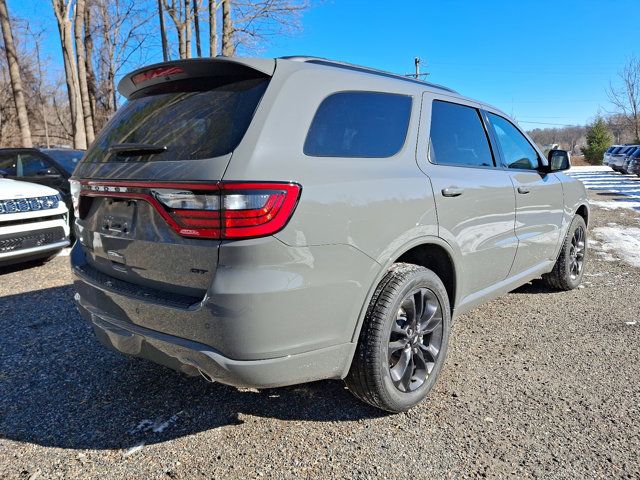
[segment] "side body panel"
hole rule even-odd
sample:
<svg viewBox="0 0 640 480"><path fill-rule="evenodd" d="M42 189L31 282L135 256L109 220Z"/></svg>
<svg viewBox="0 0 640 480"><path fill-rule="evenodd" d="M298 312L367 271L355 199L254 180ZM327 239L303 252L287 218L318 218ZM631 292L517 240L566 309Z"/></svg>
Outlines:
<svg viewBox="0 0 640 480"><path fill-rule="evenodd" d="M270 179L280 181L293 181L302 185L301 198L291 221L276 237L288 245L297 246L343 244L356 248L380 264L386 263L390 254L417 237L437 235L437 221L431 186L414 162L420 111L421 87L367 75L365 82L361 74L349 72L335 73L321 66L305 65L305 69L286 61L278 63L275 76L254 119L256 129L251 129L235 152L223 179L228 181ZM412 96L412 115L404 145L398 153L388 158L311 157L302 153L302 146L317 108L326 97L336 92L357 90L386 92ZM279 73L285 81L279 82Z"/></svg>

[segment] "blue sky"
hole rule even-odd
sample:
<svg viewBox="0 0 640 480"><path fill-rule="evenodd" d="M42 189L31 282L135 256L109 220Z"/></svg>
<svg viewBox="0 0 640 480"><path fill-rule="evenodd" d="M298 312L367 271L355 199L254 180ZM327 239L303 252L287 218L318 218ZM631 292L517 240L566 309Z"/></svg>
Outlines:
<svg viewBox="0 0 640 480"><path fill-rule="evenodd" d="M549 126L544 124L582 124L591 120L598 111L605 112L612 109L606 98L606 89L630 55L640 53L640 31L635 25L640 17L640 0L385 0L320 0L302 17L303 31L293 36L277 38L260 53L264 56L314 55L370 66L399 73L413 72L413 57L420 57L431 81L449 86L468 96L483 100L515 116L525 129ZM48 0L8 0L10 11L46 28L49 33L42 48L55 64L61 64L55 19Z"/></svg>

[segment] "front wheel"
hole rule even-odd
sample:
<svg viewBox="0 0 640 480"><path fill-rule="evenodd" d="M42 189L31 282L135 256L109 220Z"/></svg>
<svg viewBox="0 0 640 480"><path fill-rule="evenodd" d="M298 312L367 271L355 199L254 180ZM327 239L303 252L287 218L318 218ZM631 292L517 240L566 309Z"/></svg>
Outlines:
<svg viewBox="0 0 640 480"><path fill-rule="evenodd" d="M451 319L448 295L442 282L434 272L423 267L411 264L398 263L393 266L378 286L367 311L350 371L345 379L347 386L356 397L378 408L392 412L406 411L424 399L433 386L445 360L451 323Z"/></svg>
<svg viewBox="0 0 640 480"><path fill-rule="evenodd" d="M571 223L561 248L559 256L553 269L550 273L543 275L543 280L549 287L560 290L570 290L578 287L582 280L586 258L587 250L587 228L584 220L580 215L576 215Z"/></svg>

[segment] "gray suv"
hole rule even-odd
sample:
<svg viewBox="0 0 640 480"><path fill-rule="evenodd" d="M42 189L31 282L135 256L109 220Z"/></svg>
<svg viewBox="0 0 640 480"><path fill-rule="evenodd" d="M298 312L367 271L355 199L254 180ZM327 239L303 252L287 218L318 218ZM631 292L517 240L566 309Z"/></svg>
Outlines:
<svg viewBox="0 0 640 480"><path fill-rule="evenodd" d="M146 358L185 373L236 386L275 387L323 379L344 379L355 396L377 407L394 412L407 410L427 396L443 366L453 319L477 306L541 276L551 288L567 290L577 287L583 277L589 208L583 184L561 173L570 166L566 151L550 151L548 159L505 113L443 87L363 67L309 57L271 59L214 58L168 62L137 70L123 78L118 88L126 100L76 168L72 182L77 240L71 256L78 308L102 343L125 354Z"/></svg>

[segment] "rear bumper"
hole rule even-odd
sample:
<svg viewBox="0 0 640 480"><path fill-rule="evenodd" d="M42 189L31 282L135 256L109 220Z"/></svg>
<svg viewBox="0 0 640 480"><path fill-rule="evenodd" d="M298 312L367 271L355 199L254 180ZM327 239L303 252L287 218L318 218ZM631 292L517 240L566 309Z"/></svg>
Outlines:
<svg viewBox="0 0 640 480"><path fill-rule="evenodd" d="M260 360L236 360L226 357L219 352L206 345L152 330L108 316L83 300L77 293L75 299L79 312L92 326L97 337L102 344L124 354L146 359L193 376L201 374L208 379L235 386L261 388L276 387L302 383L323 379L345 377L345 359L350 359L355 349L355 344L349 343L294 355Z"/></svg>
<svg viewBox="0 0 640 480"><path fill-rule="evenodd" d="M221 246L219 263L212 282L204 298L195 300L121 281L104 273L91 272L81 245L77 242L71 254L79 310L91 323L103 343L121 352L149 359L187 373L196 373L198 368L222 383L261 387L287 385L322 379L344 377L349 369L355 346L354 333L369 289L381 267L364 254L346 245L331 245L308 247L291 247L272 237L233 242Z"/></svg>

